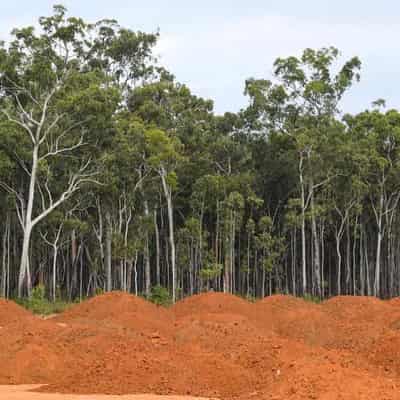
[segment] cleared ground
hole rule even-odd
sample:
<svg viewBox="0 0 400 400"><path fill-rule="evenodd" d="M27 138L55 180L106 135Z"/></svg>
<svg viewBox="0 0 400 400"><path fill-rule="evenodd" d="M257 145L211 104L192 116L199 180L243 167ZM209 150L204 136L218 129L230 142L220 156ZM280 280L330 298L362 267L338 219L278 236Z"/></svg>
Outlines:
<svg viewBox="0 0 400 400"><path fill-rule="evenodd" d="M39 386L35 385L22 385L20 386L0 386L0 398L6 400L189 400L193 399L202 400L198 398L176 396L166 396L144 395L109 396L101 395L94 395L90 396L86 395L76 395L56 394L34 393L31 391Z"/></svg>
<svg viewBox="0 0 400 400"><path fill-rule="evenodd" d="M383 301L372 298L354 297L337 297L318 305L288 296L274 296L251 304L237 297L218 293L209 293L191 297L168 309L159 308L139 298L122 293L115 292L94 298L72 308L55 318L44 320L35 317L12 302L0 301L0 384L49 384L36 391L48 393L117 395L138 394L179 395L226 399L302 399L343 400L364 399L379 400L400 399L400 300ZM36 400L35 393L26 397L3 397L0 390L0 398Z"/></svg>

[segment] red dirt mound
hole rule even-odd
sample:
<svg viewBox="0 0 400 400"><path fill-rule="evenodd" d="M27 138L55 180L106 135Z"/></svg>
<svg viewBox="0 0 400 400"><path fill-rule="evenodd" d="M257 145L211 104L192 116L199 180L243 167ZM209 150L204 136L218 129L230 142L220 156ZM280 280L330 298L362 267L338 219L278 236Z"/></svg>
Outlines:
<svg viewBox="0 0 400 400"><path fill-rule="evenodd" d="M382 313L388 310L388 306L387 302L371 297L360 296L356 297L350 296L337 296L323 302L323 307L332 314L338 317L347 318L345 317L368 319L374 319Z"/></svg>
<svg viewBox="0 0 400 400"><path fill-rule="evenodd" d="M169 325L171 319L169 313L165 308L159 307L139 297L122 292L110 292L90 299L70 308L53 320L57 322L99 326L122 330L127 329L133 330L137 332L152 333L159 330L164 332Z"/></svg>
<svg viewBox="0 0 400 400"><path fill-rule="evenodd" d="M41 390L50 391L85 393L153 393L207 396L227 398L245 395L249 389L266 384L271 376L271 369L279 366L279 349L272 340L264 337L243 315L253 306L238 297L213 293L201 295L181 302L170 310L160 309L140 299L114 292L86 302L65 312L65 314L55 319L81 330L86 326L88 338L77 339L78 332L71 332L71 340L65 344L65 336L54 339L59 343L64 342L69 356L74 353L74 364L65 363L62 367L64 373L57 374L57 379L51 378L51 385ZM122 323L126 326L134 326L143 333L150 322L154 324L158 320L165 325L159 329L160 334L136 336L130 329L120 329ZM115 314L104 313L106 307L116 310ZM173 320L168 313L182 316Z"/></svg>
<svg viewBox="0 0 400 400"><path fill-rule="evenodd" d="M245 300L237 296L218 292L210 292L192 296L178 302L172 308L173 314L178 318L189 316L195 316L201 314L233 314L247 316L252 313L252 304Z"/></svg>
<svg viewBox="0 0 400 400"><path fill-rule="evenodd" d="M393 306L400 307L400 297L397 297L386 301L386 303Z"/></svg>
<svg viewBox="0 0 400 400"><path fill-rule="evenodd" d="M267 305L273 307L277 307L281 309L283 308L286 309L309 308L315 308L319 306L317 304L309 301L289 295L274 295L263 298L254 304L262 305Z"/></svg>
<svg viewBox="0 0 400 400"><path fill-rule="evenodd" d="M29 312L22 307L16 304L15 302L2 299L0 299L0 327L6 325L19 322L25 320L34 318L34 316Z"/></svg>
<svg viewBox="0 0 400 400"><path fill-rule="evenodd" d="M59 334L65 329L60 326L51 322L37 318L33 319L23 320L7 326L0 330L0 384L14 383L39 383L48 382L60 366L64 361L68 355L63 352L64 345L63 341L59 339Z"/></svg>
<svg viewBox="0 0 400 400"><path fill-rule="evenodd" d="M112 394L135 394L145 393L190 395L228 398L246 393L253 383L251 374L239 365L236 365L228 359L225 359L218 354L206 354L202 350L193 348L152 348L148 345L139 349L131 340L125 343L113 344L109 349L102 353L101 357L88 359L85 363L79 364L65 377L53 382L50 386L44 387L41 391L53 392L89 394L93 393Z"/></svg>
<svg viewBox="0 0 400 400"><path fill-rule="evenodd" d="M308 399L331 400L352 400L356 399L371 400L398 400L399 383L387 376L378 369L370 367L366 364L358 364L355 354L335 351L317 351L311 352L307 350L298 353L294 361L281 369L269 388L270 398L276 400L303 400ZM269 398L260 395L253 398Z"/></svg>
<svg viewBox="0 0 400 400"><path fill-rule="evenodd" d="M219 293L202 294L182 301L169 309L160 308L140 298L123 293L114 292L94 298L72 308L55 318L44 321L27 314L0 329L0 383L49 383L40 391L84 394L93 393L115 394L144 393L192 395L228 399L255 399L296 400L311 399L334 400L338 399L391 400L399 399L400 373L399 355L400 341L400 309L392 303L362 298L336 298L319 305L291 297L275 296L252 304L238 297Z"/></svg>
<svg viewBox="0 0 400 400"><path fill-rule="evenodd" d="M330 319L336 321L340 328L335 335L335 340L337 347L341 346L368 355L368 348L374 347L376 342L389 330L393 328L393 326L400 325L400 308L392 307L390 303L376 298L368 297L362 297L343 296L333 298L324 302L323 307Z"/></svg>
<svg viewBox="0 0 400 400"><path fill-rule="evenodd" d="M317 346L329 346L334 340L337 328L336 321L330 318L324 311L323 307L317 304L292 297L279 295L266 298L259 301L255 304L256 314L255 324L264 330L270 330L283 337L296 340L300 340L304 342L308 345Z"/></svg>

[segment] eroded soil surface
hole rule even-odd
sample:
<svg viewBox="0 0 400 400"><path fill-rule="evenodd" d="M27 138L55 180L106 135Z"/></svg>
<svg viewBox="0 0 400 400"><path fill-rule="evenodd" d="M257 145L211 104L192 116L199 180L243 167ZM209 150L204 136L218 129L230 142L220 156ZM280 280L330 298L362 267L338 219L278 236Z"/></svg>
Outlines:
<svg viewBox="0 0 400 400"><path fill-rule="evenodd" d="M207 400L199 398L176 396L139 395L114 396L98 395L75 395L61 394L39 393L31 392L39 387L36 385L20 385L18 386L0 386L0 398L4 400Z"/></svg>
<svg viewBox="0 0 400 400"><path fill-rule="evenodd" d="M343 400L363 399L378 400L400 400L400 300L383 301L372 298L354 297L337 297L318 305L288 296L273 296L252 304L234 296L218 293L208 293L185 299L169 309L160 308L139 298L114 291L87 301L53 318L45 320L35 317L12 302L0 301L0 385L35 384L47 384L25 397L17 397L17 392L3 396L0 388L0 399L42 400L39 396L48 393L117 395L138 394L177 395L226 399L253 399L298 400L302 399ZM59 399L53 395L42 399ZM65 400L79 397L59 397ZM100 396L92 399L104 399Z"/></svg>

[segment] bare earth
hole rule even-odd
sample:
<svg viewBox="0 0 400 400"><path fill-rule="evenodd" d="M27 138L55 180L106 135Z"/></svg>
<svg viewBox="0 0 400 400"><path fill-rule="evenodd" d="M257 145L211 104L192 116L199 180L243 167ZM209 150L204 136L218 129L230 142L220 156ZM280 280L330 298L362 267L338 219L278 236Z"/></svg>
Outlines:
<svg viewBox="0 0 400 400"><path fill-rule="evenodd" d="M16 386L0 386L0 399L5 400L115 400L181 400L207 400L204 398L198 398L183 396L168 396L146 395L128 395L118 396L96 395L79 395L57 394L53 394L30 392L28 390L37 389L41 385L20 385Z"/></svg>
<svg viewBox="0 0 400 400"><path fill-rule="evenodd" d="M0 385L48 384L42 387L22 386L0 386L0 400L94 400L109 399L130 400L217 398L223 400L400 400L400 298L387 301L362 297L338 297L316 304L288 296L274 296L250 303L238 297L221 293L206 293L188 298L167 309L157 307L141 298L118 292L112 292L94 298L72 307L56 317L44 320L34 316L13 302L0 300Z"/></svg>

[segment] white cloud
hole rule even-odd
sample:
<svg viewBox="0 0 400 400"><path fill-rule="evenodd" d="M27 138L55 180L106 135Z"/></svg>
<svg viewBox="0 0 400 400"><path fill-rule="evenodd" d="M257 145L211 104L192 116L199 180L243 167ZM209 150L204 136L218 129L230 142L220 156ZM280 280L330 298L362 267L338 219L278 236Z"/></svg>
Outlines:
<svg viewBox="0 0 400 400"><path fill-rule="evenodd" d="M239 97L243 89L244 79L251 76L272 77L272 62L279 56L299 55L305 47L317 48L332 45L341 49L344 59L357 55L362 59L364 76L368 77L378 57L383 64L381 69L390 68L391 63L400 62L397 52L398 48L397 40L400 35L400 25L392 23L359 21L322 20L284 16L253 16L226 22L213 20L212 24L207 25L193 24L178 27L176 31L161 32L161 41L158 49L162 57L161 60L182 80L192 86L195 84L201 95L216 98L217 109L221 111L233 104L234 109L244 99ZM233 87L237 87L238 99L226 98L224 94L224 86L231 94ZM374 82L367 82L373 86Z"/></svg>
<svg viewBox="0 0 400 400"><path fill-rule="evenodd" d="M255 15L246 17L218 16L197 18L192 16L190 22L175 23L170 21L166 15L161 27L161 36L155 52L161 56L161 62L176 75L178 79L188 84L196 94L214 99L218 111L236 110L246 103L242 95L245 79L252 76L271 78L273 61L279 56L299 55L304 48L309 47L316 48L333 45L342 51L344 59L358 54L363 62L362 81L359 88L352 90L355 96L346 98L346 104L351 108L364 107L377 97L386 97L389 104L400 103L400 96L393 87L393 80L397 78L397 71L400 66L400 55L398 55L398 39L400 35L400 26L388 18L384 20L371 17L367 20L354 17L312 18L278 15ZM16 26L24 26L37 23L37 19L27 15L19 18L0 17L0 39L10 40L9 31ZM91 20L99 19L94 15Z"/></svg>
<svg viewBox="0 0 400 400"><path fill-rule="evenodd" d="M20 28L30 26L34 26L37 30L39 26L37 19L27 18L29 17L23 18L13 18L15 19L8 18L5 20L0 17L0 40L8 42L12 39L11 31L16 28Z"/></svg>
<svg viewBox="0 0 400 400"><path fill-rule="evenodd" d="M252 53L254 57L262 57L266 58L270 55L282 55L293 54L306 47L318 47L332 45L338 46L345 52L359 51L369 53L397 47L397 39L400 32L400 25L396 24L351 23L325 22L309 19L301 19L293 17L275 16L245 18L229 23L220 23L209 26L186 26L183 33L181 28L179 33L162 32L161 51L166 58L177 57L187 60L187 54L203 56L203 52L212 53L221 52L233 58L239 57L239 55Z"/></svg>

